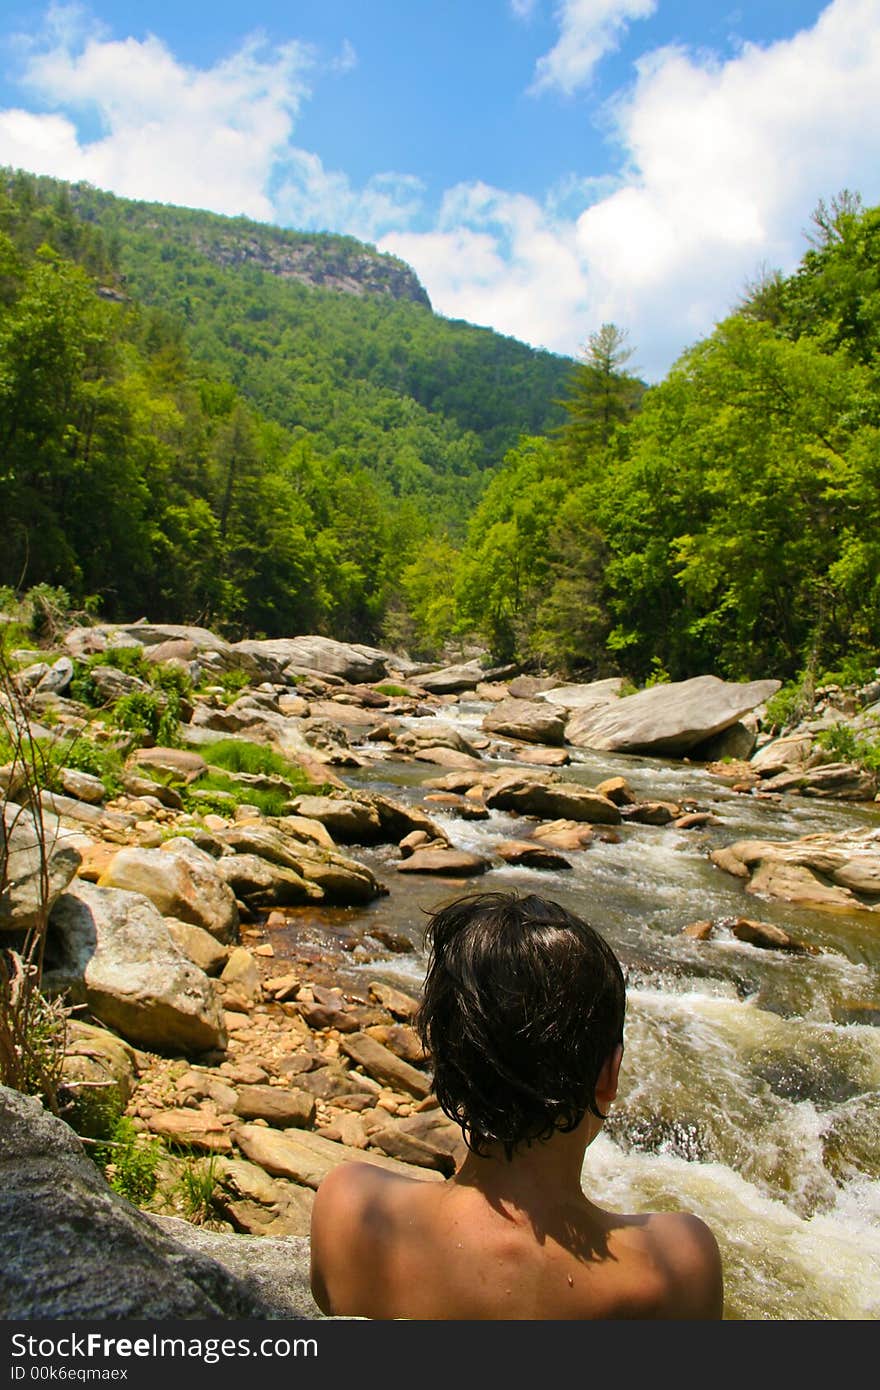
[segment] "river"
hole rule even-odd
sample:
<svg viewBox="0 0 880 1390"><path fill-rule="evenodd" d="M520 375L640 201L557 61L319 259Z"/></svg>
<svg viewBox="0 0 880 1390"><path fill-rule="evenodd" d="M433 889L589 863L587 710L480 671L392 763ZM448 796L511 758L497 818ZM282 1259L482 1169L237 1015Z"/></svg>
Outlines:
<svg viewBox="0 0 880 1390"><path fill-rule="evenodd" d="M624 823L617 844L598 838L582 851L566 854L573 868L566 872L512 868L492 854L495 843L524 834L523 819L493 810L488 820L463 820L422 802L424 781L443 774L443 769L381 756L370 768L344 772L349 786L375 789L424 806L457 847L475 851L494 863L490 871L463 884L396 874L397 848L352 851L390 887L389 896L345 915L350 926L380 925L407 936L417 949L353 967L418 994L424 974L423 914L463 891L518 889L551 897L585 917L607 936L627 969L628 1003L620 1093L604 1131L586 1153L583 1187L598 1204L621 1210L688 1209L706 1219L718 1238L724 1262L726 1319L875 1319L880 1309L880 914L815 912L746 894L741 882L712 865L708 851L744 838L792 839L811 833L880 824L880 808L788 796L766 800L733 791L718 778L690 763L572 750L576 761L562 775L592 786L610 776L624 776L640 798L673 801L713 812L719 823L689 830ZM763 949L738 940L723 923L742 916L777 924L819 952L799 954ZM467 701L443 709L441 720L475 732L488 705ZM717 924L712 940L699 941L681 934L685 925L707 917Z"/></svg>

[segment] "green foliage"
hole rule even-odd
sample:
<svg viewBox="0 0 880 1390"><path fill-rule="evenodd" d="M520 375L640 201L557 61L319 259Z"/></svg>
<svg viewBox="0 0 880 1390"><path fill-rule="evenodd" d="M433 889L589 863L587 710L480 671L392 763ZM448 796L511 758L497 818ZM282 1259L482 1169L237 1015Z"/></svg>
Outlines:
<svg viewBox="0 0 880 1390"><path fill-rule="evenodd" d="M651 669L650 673L645 680L645 688L650 688L654 686L668 683L673 679L663 665L659 657L654 656L651 661Z"/></svg>
<svg viewBox="0 0 880 1390"><path fill-rule="evenodd" d="M138 1133L129 1117L122 1115L117 1118L104 1142L91 1147L92 1158L104 1173L111 1188L136 1205L142 1205L149 1201L156 1189L159 1163L162 1153L162 1143Z"/></svg>
<svg viewBox="0 0 880 1390"><path fill-rule="evenodd" d="M195 1224L202 1224L216 1213L216 1195L220 1180L217 1165L216 1155L212 1154L205 1158L196 1158L185 1155L176 1187L183 1206L185 1218Z"/></svg>
<svg viewBox="0 0 880 1390"><path fill-rule="evenodd" d="M807 671L803 671L797 679L784 684L765 704L764 723L766 727L778 732L786 728L792 727L808 717L813 711L815 699L815 685L812 675Z"/></svg>
<svg viewBox="0 0 880 1390"><path fill-rule="evenodd" d="M227 739L202 745L200 751L206 762L231 772L281 776L299 791L312 790L313 784L301 767L292 762L277 750L266 745L253 743L243 740Z"/></svg>
<svg viewBox="0 0 880 1390"><path fill-rule="evenodd" d="M257 788L238 782L220 773L208 772L193 781L181 794L186 810L204 813L209 810L222 815L229 815L238 804L254 805L266 816L280 816L284 814L292 794L280 788Z"/></svg>
<svg viewBox="0 0 880 1390"><path fill-rule="evenodd" d="M384 682L373 687L377 692L390 697L406 697L410 693L407 689L392 682Z"/></svg>
<svg viewBox="0 0 880 1390"><path fill-rule="evenodd" d="M216 675L212 673L201 682L200 689L207 685L220 687L228 703L232 702L250 683L250 678L247 673L239 668L234 668Z"/></svg>
<svg viewBox="0 0 880 1390"><path fill-rule="evenodd" d="M134 691L119 698L110 710L110 717L114 725L129 732L139 739L148 739L163 746L174 746L179 740L180 723L178 710L172 701L159 694L148 691Z"/></svg>
<svg viewBox="0 0 880 1390"><path fill-rule="evenodd" d="M98 777L103 783L108 797L112 798L122 794L123 759L119 749L107 742L99 743L81 734L73 738L59 741L52 745L49 755L56 766L63 766Z"/></svg>
<svg viewBox="0 0 880 1390"><path fill-rule="evenodd" d="M872 772L880 773L880 742L867 739L856 732L850 725L841 722L829 729L822 730L817 736L817 741L821 747L831 753L835 761L859 765Z"/></svg>

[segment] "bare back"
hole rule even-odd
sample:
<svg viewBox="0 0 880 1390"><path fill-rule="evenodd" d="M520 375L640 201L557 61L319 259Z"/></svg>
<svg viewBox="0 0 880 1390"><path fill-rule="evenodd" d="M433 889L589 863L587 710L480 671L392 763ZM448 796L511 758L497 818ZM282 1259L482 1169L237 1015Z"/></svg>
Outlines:
<svg viewBox="0 0 880 1390"><path fill-rule="evenodd" d="M327 1313L376 1319L457 1320L521 1319L718 1318L722 1309L721 1265L715 1238L700 1219L679 1212L630 1217L604 1211L583 1197L542 1204L526 1212L509 1203L489 1199L482 1191L453 1179L441 1184L408 1179L366 1164L352 1162L331 1173L318 1191L312 1218L312 1290L320 1307Z"/></svg>

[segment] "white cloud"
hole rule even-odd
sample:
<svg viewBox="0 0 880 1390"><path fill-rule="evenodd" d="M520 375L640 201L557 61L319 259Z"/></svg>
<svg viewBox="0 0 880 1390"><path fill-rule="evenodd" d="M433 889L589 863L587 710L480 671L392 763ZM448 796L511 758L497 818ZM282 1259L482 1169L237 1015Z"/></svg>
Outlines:
<svg viewBox="0 0 880 1390"><path fill-rule="evenodd" d="M344 173L326 169L318 156L303 149L292 149L286 152L283 167L273 193L275 220L300 229L342 231L368 241L373 241L390 228L405 225L416 215L422 202L423 184L417 177L390 173L373 176L362 188L355 188Z"/></svg>
<svg viewBox="0 0 880 1390"><path fill-rule="evenodd" d="M250 40L229 58L204 71L181 64L158 38L110 40L99 30L83 35L79 11L55 8L42 41L25 51L21 81L45 106L57 109L41 115L13 108L0 112L0 149L5 163L72 180L82 179L124 195L265 218L273 217L273 207L265 191L272 166L287 148L299 104L308 91L305 77L314 60L309 48L293 41L269 53L259 38ZM59 109L97 117L101 133L94 138L81 138L76 123Z"/></svg>
<svg viewBox="0 0 880 1390"><path fill-rule="evenodd" d="M562 0L556 11L561 35L552 50L538 60L533 90L538 91L548 88L557 88L569 95L591 80L594 69L605 54L616 49L630 21L649 17L656 10L658 0Z"/></svg>
<svg viewBox="0 0 880 1390"><path fill-rule="evenodd" d="M534 199L479 185L462 185L446 193L436 231L425 234L398 232L386 235L378 245L411 263L427 287L434 308L445 315L493 327L498 331L567 353L580 338L579 315L587 290L586 269L577 254L574 225L554 224Z"/></svg>
<svg viewBox="0 0 880 1390"><path fill-rule="evenodd" d="M624 158L619 186L592 200L578 216L553 215L560 204L549 197L543 205L478 185L457 189L447 198L442 226L431 235L387 235L382 244L408 259L424 280L436 310L490 324L534 344L573 353L604 320L628 329L639 369L655 380L676 355L728 313L762 262L791 271L805 250L803 234L812 207L846 186L861 193L866 203L880 202L880 126L876 119L876 94L880 87L880 30L877 0L833 0L813 28L763 48L752 44L724 63L669 48L643 58L633 90L617 102L613 115Z"/></svg>
<svg viewBox="0 0 880 1390"><path fill-rule="evenodd" d="M876 119L876 94L880 87L878 0L831 0L813 28L768 46L747 45L727 62L671 47L643 57L633 86L607 110L621 154L617 177L596 179L574 173L539 200L477 182L448 189L430 231L411 230L426 225L425 191L419 179L405 174L379 174L360 186L293 142L297 112L319 70L316 54L295 42L273 51L254 38L225 61L203 70L181 64L157 38L115 40L86 26L81 12L57 9L40 42L22 53L20 67L44 109L0 111L0 161L69 179L83 179L120 193L357 235L401 256L416 268L438 312L492 327L536 345L572 354L604 320L628 329L639 371L657 379L678 353L727 313L762 263L791 270L805 249L802 232L817 201L848 187L880 203L880 126ZM72 117L81 110L100 125L88 138ZM601 10L607 19L624 11L608 1ZM354 60L342 47L342 65Z"/></svg>

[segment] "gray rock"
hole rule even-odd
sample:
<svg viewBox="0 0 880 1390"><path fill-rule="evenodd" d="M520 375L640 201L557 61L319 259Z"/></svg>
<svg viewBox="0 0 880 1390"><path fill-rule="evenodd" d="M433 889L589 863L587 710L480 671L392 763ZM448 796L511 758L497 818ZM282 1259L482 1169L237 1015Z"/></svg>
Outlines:
<svg viewBox="0 0 880 1390"><path fill-rule="evenodd" d="M234 650L252 657L265 668L274 666L293 673L300 671L313 671L335 676L349 683L377 681L386 675L391 654L379 649L359 644L351 644L316 635L305 635L296 637L262 640L247 640L234 644Z"/></svg>
<svg viewBox="0 0 880 1390"><path fill-rule="evenodd" d="M70 1127L46 1113L37 1101L0 1086L0 1249L0 1316L5 1320L44 1319L309 1319L321 1317L308 1292L308 1240L263 1240L203 1233L175 1218L150 1217L111 1190Z"/></svg>
<svg viewBox="0 0 880 1390"><path fill-rule="evenodd" d="M636 752L682 757L696 746L725 730L772 696L781 687L779 680L766 680L743 683L726 682L714 676L707 675L680 682L657 685L599 707L583 709L569 720L566 730L566 740L579 746L603 750Z"/></svg>
<svg viewBox="0 0 880 1390"><path fill-rule="evenodd" d="M624 680L618 676L602 680L581 684L556 685L541 692L535 691L535 697L562 708L569 712L592 709L614 703L620 698Z"/></svg>
<svg viewBox="0 0 880 1390"><path fill-rule="evenodd" d="M156 907L143 895L100 887L79 879L56 902L50 919L44 988L53 994L67 990L73 1003L86 1003L93 1016L138 1046L198 1052L225 1046L226 1036L214 983L179 950Z"/></svg>
<svg viewBox="0 0 880 1390"><path fill-rule="evenodd" d="M561 745L564 741L566 722L563 712L548 706L547 702L518 699L509 699L501 702L484 717L482 726L487 732L534 743L554 745Z"/></svg>
<svg viewBox="0 0 880 1390"><path fill-rule="evenodd" d="M69 686L74 674L74 668L72 660L65 655L56 660L48 671L40 680L37 687L38 692L43 693L63 694Z"/></svg>
<svg viewBox="0 0 880 1390"><path fill-rule="evenodd" d="M0 822L0 864L5 859L5 867L0 878L0 931L28 931L42 921L74 877L81 862L81 855L49 815L42 822L29 810L7 801Z"/></svg>
<svg viewBox="0 0 880 1390"><path fill-rule="evenodd" d="M176 837L160 849L122 848L99 880L101 888L114 888L147 896L161 913L200 927L222 942L233 942L238 935L239 919L234 893L223 878L217 861L185 837Z"/></svg>

